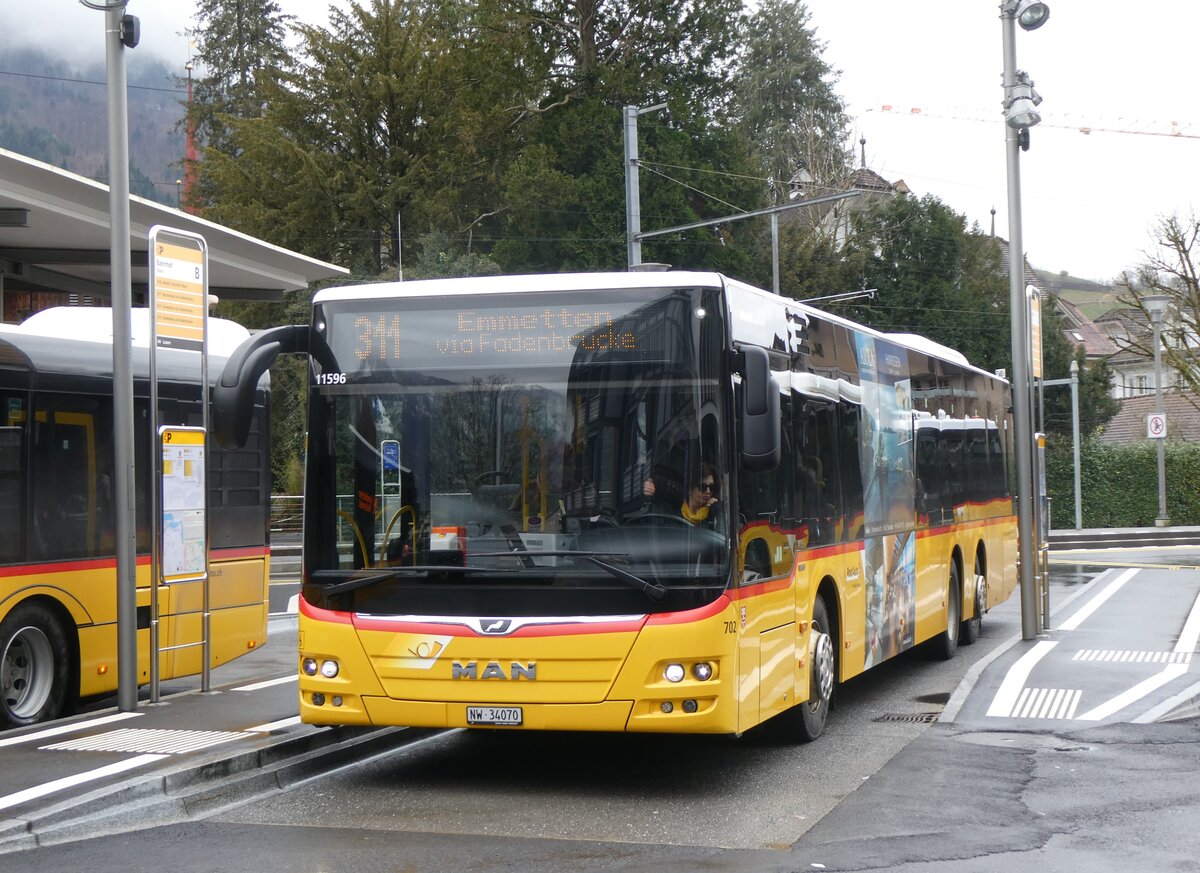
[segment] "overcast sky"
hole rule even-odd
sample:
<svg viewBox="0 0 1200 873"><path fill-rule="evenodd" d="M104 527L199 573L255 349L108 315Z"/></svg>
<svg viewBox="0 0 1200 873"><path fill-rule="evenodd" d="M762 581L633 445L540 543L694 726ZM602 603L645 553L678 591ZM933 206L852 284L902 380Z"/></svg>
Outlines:
<svg viewBox="0 0 1200 873"><path fill-rule="evenodd" d="M1043 123L1032 130L1032 149L1021 155L1024 245L1032 264L1104 281L1141 262L1152 243L1151 226L1165 214L1189 215L1200 194L1200 108L1193 106L1195 45L1200 29L1200 4L1180 0L1049 0L1052 16L1041 30L1017 33L1017 64L1031 74L1042 97ZM931 193L987 231L994 207L997 235L1009 236L1001 85L1002 57L998 0L927 0L920 4L886 0L808 0L812 23L826 46L825 59L842 72L838 88L855 118L855 141L865 136L867 165L890 180L903 179L917 195ZM0 32L5 38L52 46L72 59L104 62L103 15L72 0L0 1ZM182 32L192 24L193 0L130 0L128 10L142 22L142 45L136 50L186 62L187 44ZM316 23L324 20L325 0L280 0L285 11ZM1123 9L1138 16L1134 21L1119 18Z"/></svg>

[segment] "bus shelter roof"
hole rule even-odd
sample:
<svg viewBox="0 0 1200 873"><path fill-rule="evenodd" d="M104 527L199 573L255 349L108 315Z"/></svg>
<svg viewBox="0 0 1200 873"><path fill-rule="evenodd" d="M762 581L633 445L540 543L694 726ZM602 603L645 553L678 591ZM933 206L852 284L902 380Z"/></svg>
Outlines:
<svg viewBox="0 0 1200 873"><path fill-rule="evenodd" d="M7 289L41 292L63 292L107 300L111 299L109 186L0 148L0 293ZM145 304L149 270L147 253L149 230L157 224L204 237L208 248L210 293L222 299L280 301L285 291L302 289L319 280L348 276L348 270L280 247L179 210L135 196L129 196L132 291L135 303Z"/></svg>

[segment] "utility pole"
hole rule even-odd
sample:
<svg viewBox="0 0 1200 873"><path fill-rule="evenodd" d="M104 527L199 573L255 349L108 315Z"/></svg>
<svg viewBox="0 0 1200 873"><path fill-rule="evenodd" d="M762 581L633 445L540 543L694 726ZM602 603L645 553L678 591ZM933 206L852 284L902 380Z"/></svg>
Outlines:
<svg viewBox="0 0 1200 873"><path fill-rule="evenodd" d="M649 107L623 106L623 116L627 217L627 250L628 266L633 267L641 264L640 213L640 202L638 160L638 135L637 120L639 115L661 110L667 107L667 103L660 103Z"/></svg>

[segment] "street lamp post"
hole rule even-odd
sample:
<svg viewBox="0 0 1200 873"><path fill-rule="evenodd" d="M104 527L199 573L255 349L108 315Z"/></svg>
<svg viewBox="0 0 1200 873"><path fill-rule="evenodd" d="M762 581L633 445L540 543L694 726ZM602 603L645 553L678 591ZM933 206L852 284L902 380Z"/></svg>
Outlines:
<svg viewBox="0 0 1200 873"><path fill-rule="evenodd" d="M1003 75L1009 221L1009 270L1013 373L1014 433L1017 479L1018 548L1023 639L1033 639L1038 633L1038 597L1034 586L1032 433L1032 406L1029 389L1029 318L1024 290L1024 252L1021 229L1019 150L1029 146L1029 128L1041 121L1035 107L1041 102L1028 75L1016 68L1016 23L1026 30L1039 28L1049 16L1049 6L1035 0L1003 0L1001 7L1004 64Z"/></svg>
<svg viewBox="0 0 1200 873"><path fill-rule="evenodd" d="M1163 317L1167 309L1169 298L1164 295L1151 295L1143 298L1143 303L1153 324L1153 354L1156 394L1156 411L1160 421L1164 420L1164 405L1161 360L1161 328ZM1157 436L1157 468L1159 508L1155 523L1159 527L1169 526L1170 522L1167 512L1165 486L1165 442L1166 430L1164 426Z"/></svg>

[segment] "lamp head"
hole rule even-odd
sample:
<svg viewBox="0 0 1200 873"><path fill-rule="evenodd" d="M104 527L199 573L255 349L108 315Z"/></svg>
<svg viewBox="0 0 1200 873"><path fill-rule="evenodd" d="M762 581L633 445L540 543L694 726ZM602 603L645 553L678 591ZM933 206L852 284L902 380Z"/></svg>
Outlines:
<svg viewBox="0 0 1200 873"><path fill-rule="evenodd" d="M1048 19L1050 10L1047 4L1038 0L1020 0L1016 5L1016 18L1021 28L1027 31L1035 30L1044 24Z"/></svg>
<svg viewBox="0 0 1200 873"><path fill-rule="evenodd" d="M1026 129L1040 123L1041 117L1034 107L1034 103L1029 97L1021 97L1013 100L1006 110L1005 116L1007 125L1016 129Z"/></svg>
<svg viewBox="0 0 1200 873"><path fill-rule="evenodd" d="M1006 123L1011 127L1018 129L1026 129L1040 123L1041 117L1036 108L1043 100L1033 87L1033 82L1026 72L1017 70L1015 74L1015 82L1008 87L1004 104Z"/></svg>
<svg viewBox="0 0 1200 873"><path fill-rule="evenodd" d="M1166 295L1148 295L1142 298L1142 302L1146 310L1154 321L1158 321L1167 310L1170 298Z"/></svg>

